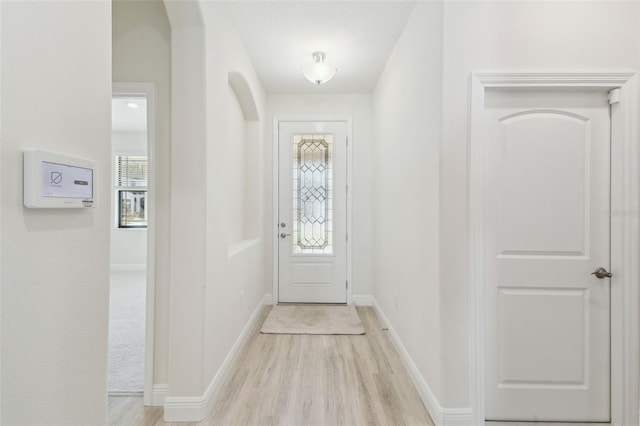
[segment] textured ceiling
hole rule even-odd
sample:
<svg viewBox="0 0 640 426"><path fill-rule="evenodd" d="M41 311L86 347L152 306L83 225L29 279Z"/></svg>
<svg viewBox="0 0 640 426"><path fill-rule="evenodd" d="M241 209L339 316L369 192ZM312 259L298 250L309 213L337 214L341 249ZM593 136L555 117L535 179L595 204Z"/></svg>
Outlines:
<svg viewBox="0 0 640 426"><path fill-rule="evenodd" d="M299 1L239 1L225 2L232 20L263 84L268 93L371 93L414 6L414 1ZM304 64L312 62L311 54L318 49L327 53L327 62L339 69L333 80L316 87L302 76L301 68Z"/></svg>

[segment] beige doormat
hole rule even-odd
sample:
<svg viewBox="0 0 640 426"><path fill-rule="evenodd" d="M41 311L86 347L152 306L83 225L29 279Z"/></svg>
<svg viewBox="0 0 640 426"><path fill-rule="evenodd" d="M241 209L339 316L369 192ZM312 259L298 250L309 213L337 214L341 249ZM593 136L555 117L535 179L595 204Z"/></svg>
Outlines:
<svg viewBox="0 0 640 426"><path fill-rule="evenodd" d="M293 334L360 335L366 333L355 308L353 305L342 305L338 306L332 305L274 305L264 323L260 332L267 334Z"/></svg>

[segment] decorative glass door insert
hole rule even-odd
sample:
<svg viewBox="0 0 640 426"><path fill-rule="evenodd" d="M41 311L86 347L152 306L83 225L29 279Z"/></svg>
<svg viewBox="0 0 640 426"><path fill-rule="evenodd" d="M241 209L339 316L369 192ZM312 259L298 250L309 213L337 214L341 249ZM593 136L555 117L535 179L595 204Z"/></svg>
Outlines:
<svg viewBox="0 0 640 426"><path fill-rule="evenodd" d="M292 220L292 254L333 254L333 135L329 134L318 135L296 134L292 137L293 143Z"/></svg>
<svg viewBox="0 0 640 426"><path fill-rule="evenodd" d="M278 218L275 224L278 243L278 279L277 302L304 303L347 303L347 297L347 127L346 122L303 121L299 122L278 122Z"/></svg>

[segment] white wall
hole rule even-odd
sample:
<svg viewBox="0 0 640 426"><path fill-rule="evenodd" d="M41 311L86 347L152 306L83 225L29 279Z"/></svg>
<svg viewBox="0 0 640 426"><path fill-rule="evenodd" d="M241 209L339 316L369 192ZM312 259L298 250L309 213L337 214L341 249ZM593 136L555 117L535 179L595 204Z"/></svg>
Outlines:
<svg viewBox="0 0 640 426"><path fill-rule="evenodd" d="M262 241L263 230L247 222L246 233L243 238L257 238L254 242L245 241L246 245L229 251L226 225L229 221L229 215L236 214L231 206L220 201L228 199L231 188L228 184L227 168L222 163L226 147L234 141L227 101L229 90L229 73L234 72L242 76L251 93L257 109L258 121L245 122L245 158L236 157L231 167L243 168L243 163L251 167L252 162L258 169L256 174L246 173L246 215L244 219L261 217L265 211L262 192L252 179L262 176L261 162L264 154L265 93L235 29L231 26L224 4L206 1L201 3L203 16L206 24L207 112L207 271L205 303L205 352L204 386L209 385L252 314L261 301L265 293L263 274L264 255Z"/></svg>
<svg viewBox="0 0 640 426"><path fill-rule="evenodd" d="M154 83L156 100L155 143L156 180L155 199L156 206L155 299L154 373L154 383L164 384L168 382L169 277L170 241L169 233L170 227L171 138L170 131L171 104L170 99L171 79L170 46L171 30L162 0L144 1L117 0L112 3L113 17L113 82L133 82Z"/></svg>
<svg viewBox="0 0 640 426"><path fill-rule="evenodd" d="M2 2L2 18L0 39L2 43L2 126L2 219L0 228L2 233L2 365L1 372L2 400L2 424L106 424L107 339L109 287L109 206L111 63L111 8L108 2L57 1L53 2ZM29 210L22 206L22 151L29 148L39 148L97 160L99 170L98 196L104 201L94 209Z"/></svg>
<svg viewBox="0 0 640 426"><path fill-rule="evenodd" d="M166 1L165 6L171 25L171 69L172 81L171 100L171 208L170 237L171 241L169 301L169 396L188 396L201 395L205 386L205 380L203 376L204 354L204 334L205 296L208 264L207 227L207 108L206 89L207 85L206 65L205 32L198 3Z"/></svg>
<svg viewBox="0 0 640 426"><path fill-rule="evenodd" d="M441 3L418 1L374 90L374 140L373 207L375 236L373 240L374 252L373 259L374 283L373 294L436 397L441 395L442 382L447 378L441 376L441 336L440 319L439 243L439 188L441 117L440 111L441 93Z"/></svg>
<svg viewBox="0 0 640 426"><path fill-rule="evenodd" d="M248 237L246 219L247 211L247 173L248 169L247 158L247 147L245 119L236 93L229 84L227 94L227 123L228 133L226 151L226 182L227 186L229 215L228 216L227 240L229 244L236 243Z"/></svg>
<svg viewBox="0 0 640 426"><path fill-rule="evenodd" d="M142 155L142 156L147 155L147 132L131 131L123 132L119 131L117 132L112 132L112 137L111 141L113 154Z"/></svg>
<svg viewBox="0 0 640 426"><path fill-rule="evenodd" d="M265 147L267 154L265 158L265 172L263 180L265 194L268 205L272 203L273 191L272 132L274 118L292 118L296 116L343 116L352 118L353 134L352 146L353 152L353 180L351 189L353 198L353 227L350 237L352 241L352 285L354 295L372 295L373 268L372 247L374 243L373 226L372 182L373 176L373 107L371 95L289 95L269 94L268 99L268 110L267 121L269 136L266 140ZM272 232L267 232L265 236L265 282L268 286L265 291L271 293L272 289L273 259L272 254ZM278 219L273 217L273 212L270 207L266 212L265 223L274 225Z"/></svg>
<svg viewBox="0 0 640 426"><path fill-rule="evenodd" d="M240 41L227 16L224 4L217 2L174 2L166 1L165 5L171 26L172 78L172 183L171 257L169 343L169 394L165 406L165 415L170 418L181 416L184 398L201 401L238 337L264 296L262 242L258 240L229 251L227 229L230 214L236 214L229 204L228 168L225 163L227 148L233 136L228 119L229 74L234 71L244 77L253 96L260 120L244 127L246 131L259 136L256 147L261 159L264 109L264 92ZM260 200L255 217L260 217L264 209L263 198L255 184L247 184L248 198ZM190 415L198 415L198 408L189 411ZM235 155L234 162L247 160ZM185 217L185 205L189 213Z"/></svg>
<svg viewBox="0 0 640 426"><path fill-rule="evenodd" d="M114 203L110 225L111 225L111 252L110 261L112 268L116 265L137 265L142 267L146 267L147 257L147 229L117 229L117 219L118 201L113 190L111 196L114 200ZM112 132L111 142L112 144L112 155L117 155L122 154L147 156L147 132ZM112 185L114 181L112 178L110 181ZM161 6L161 2L156 4ZM113 166L111 169L113 174Z"/></svg>
<svg viewBox="0 0 640 426"><path fill-rule="evenodd" d="M474 71L497 71L637 69L639 65L640 41L637 31L640 5L632 2L464 2L424 3L419 1L374 91L375 146L374 203L375 250L374 255L375 275L374 294L440 404L446 408L469 408L468 296L467 287L467 134L469 74ZM393 226L399 223L419 223L417 228ZM395 305L394 293L398 294L398 309Z"/></svg>
<svg viewBox="0 0 640 426"><path fill-rule="evenodd" d="M440 168L441 269L442 373L442 404L448 407L464 407L469 405L468 385L467 248L467 168L468 94L469 74L474 71L593 70L638 69L640 50L638 27L640 20L640 3L634 2L444 2L444 40L442 113L443 117L442 152Z"/></svg>

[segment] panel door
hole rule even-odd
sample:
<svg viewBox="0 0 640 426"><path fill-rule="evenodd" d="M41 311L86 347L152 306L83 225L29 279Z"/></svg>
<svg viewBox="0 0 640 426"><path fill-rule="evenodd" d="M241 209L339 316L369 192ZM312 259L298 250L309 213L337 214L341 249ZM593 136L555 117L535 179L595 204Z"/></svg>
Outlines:
<svg viewBox="0 0 640 426"><path fill-rule="evenodd" d="M488 136L485 226L486 282L486 419L493 420L609 422L610 415L610 278L597 278L591 274L597 267L610 268L610 121L607 94L592 92L538 92L488 91L486 99L487 128Z"/></svg>
<svg viewBox="0 0 640 426"><path fill-rule="evenodd" d="M278 235L279 245L278 302L331 303L347 303L346 274L346 180L347 176L346 161L346 122L280 122L279 127L279 205Z"/></svg>

